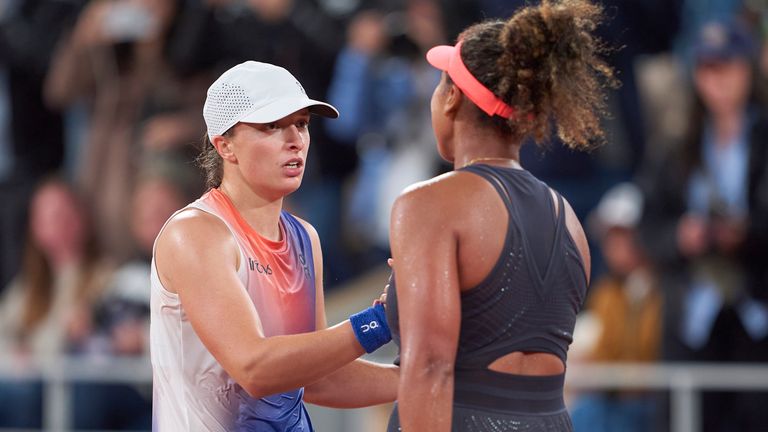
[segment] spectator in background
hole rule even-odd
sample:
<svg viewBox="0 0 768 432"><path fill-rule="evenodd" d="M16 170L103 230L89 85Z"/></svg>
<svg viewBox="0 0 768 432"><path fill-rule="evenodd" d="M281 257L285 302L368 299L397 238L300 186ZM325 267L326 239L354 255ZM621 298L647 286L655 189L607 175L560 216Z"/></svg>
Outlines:
<svg viewBox="0 0 768 432"><path fill-rule="evenodd" d="M149 331L150 261L155 238L168 218L188 202L189 198L175 180L164 173L143 173L139 180L131 198L130 226L133 239L137 246L137 255L117 269L95 307L95 338L100 341L99 351L92 354L124 357L144 358L149 362ZM76 396L75 419L80 427L92 429L149 429L151 425L151 385L95 384L80 384L75 387Z"/></svg>
<svg viewBox="0 0 768 432"><path fill-rule="evenodd" d="M0 351L12 356L21 365L45 362L65 353L82 352L88 348L93 324L91 308L101 294L111 273L110 267L99 253L81 202L70 187L60 180L52 179L44 182L37 188L31 200L29 226L26 249L21 270L5 294L0 307ZM40 427L42 397L40 383L16 382L0 385L0 425L14 427Z"/></svg>
<svg viewBox="0 0 768 432"><path fill-rule="evenodd" d="M112 263L101 254L82 201L68 184L57 178L45 181L36 189L31 202L28 240L22 270L9 288L0 305L0 348L23 368L55 360L62 355L84 356L103 355L145 355L148 284L148 272L144 280L144 300L136 285L129 291L119 276L115 278ZM149 429L151 425L151 400L129 385L75 383L73 387L73 428L78 429L118 430L125 429ZM0 385L0 427L41 427L42 409L42 388L39 382L14 381Z"/></svg>
<svg viewBox="0 0 768 432"><path fill-rule="evenodd" d="M160 130L171 131L180 136L198 135L202 130L198 106L204 98L205 84L198 85L193 77L183 80L166 64L163 53L176 9L176 0L92 0L85 7L69 35L61 41L46 79L46 98L51 106L62 109L73 109L85 101L88 116L82 148L77 157L78 182L93 209L95 227L105 252L119 261L131 256L131 242L128 227L128 201L141 151L138 134L140 122L154 114L170 112L187 113L194 108L194 115L168 115L161 118L173 127L152 127L160 121L144 123L143 133ZM162 141L156 135L150 142L162 146Z"/></svg>
<svg viewBox="0 0 768 432"><path fill-rule="evenodd" d="M370 262L382 262L389 247L388 232L390 208L400 191L410 184L428 178L437 172L439 161L433 150L435 143L431 127L429 100L441 74L424 61L424 55L429 48L445 42L441 12L435 0L410 0L403 15L370 10L360 12L351 20L347 44L338 57L328 97L344 114L337 120L326 122L329 134L341 141L355 144L360 160L350 198L348 217L349 234L356 239L356 247L372 249Z"/></svg>
<svg viewBox="0 0 768 432"><path fill-rule="evenodd" d="M705 1L697 0L675 0L676 3L680 3L681 9L681 15L680 29L676 43L676 47L679 55L683 57L685 61L689 65L696 62L695 55L689 48L699 40L700 36L700 31L707 23L728 21L738 15L747 3L755 3L755 0L709 0Z"/></svg>
<svg viewBox="0 0 768 432"><path fill-rule="evenodd" d="M607 110L610 114L602 123L607 132L607 140L610 144L590 153L577 153L571 151L555 139L544 155L534 146L523 146L521 157L527 169L560 191L569 200L579 218L584 218L597 204L603 194L613 185L633 178L646 153L646 123L640 107L641 96L637 85L635 72L637 59L642 56L662 52L670 48L678 30L682 0L600 0L609 17L596 29L597 34L605 44L604 48L607 61L621 79L621 86L608 92ZM598 246L591 244L593 255L593 268L598 275L602 270L602 258Z"/></svg>
<svg viewBox="0 0 768 432"><path fill-rule="evenodd" d="M757 84L760 100L764 107L768 105L768 0L747 0L746 3L745 13L755 30L755 33L759 35L761 48L758 54L756 83Z"/></svg>
<svg viewBox="0 0 768 432"><path fill-rule="evenodd" d="M649 252L657 261L665 297L663 356L668 360L719 361L768 361L768 307L766 303L766 263L768 259L768 198L768 121L765 110L753 102L753 66L756 50L755 43L744 27L736 22L714 22L701 28L693 51L695 60L693 74L695 105L688 135L679 152L671 152L649 183L642 232ZM768 416L766 394L743 395L705 394L703 399L704 431L768 429Z"/></svg>
<svg viewBox="0 0 768 432"><path fill-rule="evenodd" d="M0 293L17 272L21 263L29 200L36 183L42 178L60 169L64 158L63 128L61 115L45 106L42 93L43 80L56 43L61 34L78 12L80 0L63 1L53 0L0 1L0 200L3 204L0 208Z"/></svg>
<svg viewBox="0 0 768 432"><path fill-rule="evenodd" d="M595 238L599 239L606 261L607 273L595 282L587 301L587 307L579 319L579 323L592 322L590 326L578 325L574 335L579 359L571 357L575 361L602 362L650 362L658 360L661 332L661 296L648 258L639 241L637 227L642 213L643 199L641 191L632 183L621 183L610 189L603 197L590 218L590 224ZM655 423L654 399L646 393L634 391L614 393L580 395L572 408L574 431L605 432L615 431L630 432L644 432L654 430ZM590 346L584 346L584 341L594 341Z"/></svg>
<svg viewBox="0 0 768 432"><path fill-rule="evenodd" d="M130 227L132 236L137 247L136 255L117 269L97 307L97 316L103 339L108 341L107 350L110 355L117 355L141 356L149 354L147 341L149 320L149 287L150 265L154 242L166 220L176 211L182 208L189 200L182 187L178 185L169 176L159 174L145 174L138 182L131 199Z"/></svg>

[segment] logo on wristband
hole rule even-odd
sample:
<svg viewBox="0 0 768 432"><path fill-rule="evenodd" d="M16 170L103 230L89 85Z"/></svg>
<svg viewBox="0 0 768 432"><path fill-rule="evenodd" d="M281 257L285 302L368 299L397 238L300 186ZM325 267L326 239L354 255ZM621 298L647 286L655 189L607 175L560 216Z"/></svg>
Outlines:
<svg viewBox="0 0 768 432"><path fill-rule="evenodd" d="M367 333L370 330L374 329L379 328L379 325L377 321L373 321L368 324L365 324L361 326L361 329L363 333Z"/></svg>

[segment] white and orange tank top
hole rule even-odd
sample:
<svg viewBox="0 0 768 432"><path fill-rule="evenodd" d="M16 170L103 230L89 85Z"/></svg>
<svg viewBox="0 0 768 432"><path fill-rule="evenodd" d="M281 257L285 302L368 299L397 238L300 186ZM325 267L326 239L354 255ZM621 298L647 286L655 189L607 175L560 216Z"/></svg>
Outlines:
<svg viewBox="0 0 768 432"><path fill-rule="evenodd" d="M253 430L306 431L312 430L302 399L303 388L259 399L251 398L227 373L202 343L192 327L177 294L166 290L159 278L153 257L151 273L151 311L150 344L153 373L153 431L249 431ZM311 242L305 227L295 218L283 210L280 219L281 241L273 241L263 238L248 225L225 194L217 189L213 189L183 209L195 208L216 216L226 224L240 248L239 279L258 312L265 337L311 332L316 328L316 303L315 280Z"/></svg>

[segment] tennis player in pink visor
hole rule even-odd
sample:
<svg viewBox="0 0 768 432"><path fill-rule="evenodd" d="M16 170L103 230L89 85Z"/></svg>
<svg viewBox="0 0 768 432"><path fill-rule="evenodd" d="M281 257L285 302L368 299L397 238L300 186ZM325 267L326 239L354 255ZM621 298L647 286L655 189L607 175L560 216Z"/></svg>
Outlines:
<svg viewBox="0 0 768 432"><path fill-rule="evenodd" d="M563 401L565 366L576 318L586 294L590 271L589 249L581 225L566 199L520 166L520 148L527 139L543 144L554 132L571 149L586 149L601 137L602 81L612 82L612 72L597 56L598 43L591 34L601 16L601 9L585 0L543 0L540 5L522 8L506 21L489 21L471 26L461 33L455 46L439 46L427 52L427 61L444 73L431 99L432 123L439 153L455 170L405 189L395 202L391 215L390 241L394 263L394 281L389 288L386 311L394 340L399 344L401 373L397 404L390 419L388 431L438 432L457 431L480 432L524 430L531 432L572 431L572 423Z"/></svg>

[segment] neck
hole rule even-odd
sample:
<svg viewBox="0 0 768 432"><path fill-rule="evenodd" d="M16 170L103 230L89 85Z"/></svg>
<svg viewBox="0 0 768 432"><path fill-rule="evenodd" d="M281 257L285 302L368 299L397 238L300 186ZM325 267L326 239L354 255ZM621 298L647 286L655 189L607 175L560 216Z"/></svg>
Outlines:
<svg viewBox="0 0 768 432"><path fill-rule="evenodd" d="M280 240L280 236L279 221L283 203L283 197L271 200L258 195L249 190L245 191L223 181L218 189L227 196L240 214L250 226L253 229L261 236L270 240L276 241Z"/></svg>
<svg viewBox="0 0 768 432"><path fill-rule="evenodd" d="M741 132L741 128L743 127L743 121L745 113L741 111L736 111L732 112L726 113L714 117L712 121L715 143L719 146L729 145Z"/></svg>
<svg viewBox="0 0 768 432"><path fill-rule="evenodd" d="M460 166L455 165L454 169L472 165L477 164L481 164L494 165L522 169L518 159L513 157L479 157L471 159L465 163Z"/></svg>
<svg viewBox="0 0 768 432"><path fill-rule="evenodd" d="M510 141L509 137L503 136L494 129L489 127L479 128L471 124L464 128L457 126L455 142L454 169L458 169L471 164L480 163L520 168L520 158L519 153L521 144Z"/></svg>
<svg viewBox="0 0 768 432"><path fill-rule="evenodd" d="M55 250L51 251L48 257L54 272L59 273L66 268L77 264L80 260L82 255L79 250L71 249L64 249L60 250Z"/></svg>

